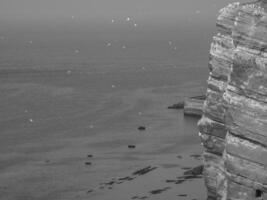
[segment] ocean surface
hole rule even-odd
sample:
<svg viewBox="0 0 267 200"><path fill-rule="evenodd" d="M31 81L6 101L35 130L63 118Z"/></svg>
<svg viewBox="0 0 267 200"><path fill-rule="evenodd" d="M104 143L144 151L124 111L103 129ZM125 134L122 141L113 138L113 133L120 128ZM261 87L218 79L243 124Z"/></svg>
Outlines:
<svg viewBox="0 0 267 200"><path fill-rule="evenodd" d="M138 30L131 36L132 30L121 26L111 29L99 27L92 30L80 24L75 27L26 26L22 28L17 26L6 28L0 40L0 170L0 199L13 200L53 200L92 199L96 200L123 199L192 199L205 200L206 192L202 179L187 180L180 184L174 183L183 173L187 169L201 164L201 148L196 125L198 119L184 116L182 110L168 110L167 107L186 97L204 94L206 87L206 80L208 76L208 57L209 45L214 29L200 25L171 28L169 24L159 27L153 26ZM145 174L133 173L148 166L150 170ZM146 131L139 131L138 126L146 126ZM133 144L136 148L127 148Z"/></svg>

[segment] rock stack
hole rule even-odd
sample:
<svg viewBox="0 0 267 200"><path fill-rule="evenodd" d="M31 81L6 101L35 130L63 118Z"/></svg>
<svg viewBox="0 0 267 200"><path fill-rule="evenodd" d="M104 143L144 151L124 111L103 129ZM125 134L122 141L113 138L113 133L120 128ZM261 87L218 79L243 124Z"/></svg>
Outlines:
<svg viewBox="0 0 267 200"><path fill-rule="evenodd" d="M267 0L257 1L257 2L244 4L236 3L232 4L221 10L217 21L218 33L213 39L210 54L210 75L208 81L207 97L204 106L202 119L199 122L199 129L202 142L205 149L204 156L204 173L209 199L233 199L238 200L267 199L267 152L267 15L265 10L267 10Z"/></svg>
<svg viewBox="0 0 267 200"><path fill-rule="evenodd" d="M227 179L225 198L232 200L244 200L267 199L267 11L267 0L251 4L239 5L236 11L237 15L234 21L234 27L232 33L235 46L233 54L233 63L226 90L223 96L227 108L225 121L228 128L228 132L226 138L226 147L224 157L225 172Z"/></svg>
<svg viewBox="0 0 267 200"><path fill-rule="evenodd" d="M227 131L225 123L225 102L223 99L223 95L226 89L229 75L233 62L233 52L235 47L232 36L232 30L234 26L233 20L235 17L235 12L238 6L237 4L232 4L225 9L221 10L217 22L218 34L213 37L213 41L211 45L209 66L210 74L208 81L208 87L206 95L206 101L204 102L203 115L198 124L200 137L205 150L203 155L204 161L204 174L208 195L208 199L221 199L225 190L225 181L226 179L224 169L223 153L225 149L225 138Z"/></svg>

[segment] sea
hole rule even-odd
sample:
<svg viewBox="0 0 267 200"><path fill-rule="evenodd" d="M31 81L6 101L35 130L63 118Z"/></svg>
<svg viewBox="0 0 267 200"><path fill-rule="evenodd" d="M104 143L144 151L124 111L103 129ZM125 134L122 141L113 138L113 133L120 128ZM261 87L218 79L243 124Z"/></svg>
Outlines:
<svg viewBox="0 0 267 200"><path fill-rule="evenodd" d="M186 23L182 24L178 21L159 25L147 23L130 26L125 22L115 25L109 22L89 26L84 22L45 24L24 24L6 25L0 39L0 189L0 199L13 200L55 200L92 199L96 200L127 199L192 199L205 200L206 194L203 178L180 181L184 171L202 164L201 154L202 149L198 135L197 125L198 118L187 117L183 115L183 110L169 110L167 107L180 101L187 97L205 94L208 74L208 63L210 43L215 30L215 23L211 24ZM146 130L138 130L141 125Z"/></svg>

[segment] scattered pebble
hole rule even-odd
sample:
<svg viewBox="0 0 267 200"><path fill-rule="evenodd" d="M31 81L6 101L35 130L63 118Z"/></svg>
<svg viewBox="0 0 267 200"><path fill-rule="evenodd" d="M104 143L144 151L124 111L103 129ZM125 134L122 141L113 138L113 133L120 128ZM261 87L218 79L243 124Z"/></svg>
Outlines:
<svg viewBox="0 0 267 200"><path fill-rule="evenodd" d="M184 158L180 155L178 155L177 158L181 159Z"/></svg>
<svg viewBox="0 0 267 200"><path fill-rule="evenodd" d="M110 87L114 88L117 86L113 85Z"/></svg>
<svg viewBox="0 0 267 200"><path fill-rule="evenodd" d="M126 21L130 21L131 20L129 16L128 18L127 16Z"/></svg>
<svg viewBox="0 0 267 200"><path fill-rule="evenodd" d="M75 51L76 55L77 54L80 52L77 48Z"/></svg>
<svg viewBox="0 0 267 200"><path fill-rule="evenodd" d="M123 49L126 49L126 46L122 46Z"/></svg>
<svg viewBox="0 0 267 200"><path fill-rule="evenodd" d="M72 73L71 70L68 70L67 73L69 75Z"/></svg>
<svg viewBox="0 0 267 200"><path fill-rule="evenodd" d="M89 128L92 129L94 128L94 125L90 125Z"/></svg>
<svg viewBox="0 0 267 200"><path fill-rule="evenodd" d="M30 117L29 122L33 123L35 121L31 118Z"/></svg>
<svg viewBox="0 0 267 200"><path fill-rule="evenodd" d="M138 112L138 115L142 115L143 113L142 112Z"/></svg>
<svg viewBox="0 0 267 200"><path fill-rule="evenodd" d="M93 156L94 155L90 154L86 156L89 158L92 158Z"/></svg>
<svg viewBox="0 0 267 200"><path fill-rule="evenodd" d="M138 26L135 22L134 26L137 27Z"/></svg>

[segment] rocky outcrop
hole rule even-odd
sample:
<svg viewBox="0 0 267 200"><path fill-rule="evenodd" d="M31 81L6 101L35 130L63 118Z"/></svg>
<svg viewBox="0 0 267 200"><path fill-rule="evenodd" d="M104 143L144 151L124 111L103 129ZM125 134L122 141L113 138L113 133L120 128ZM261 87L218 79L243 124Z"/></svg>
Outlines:
<svg viewBox="0 0 267 200"><path fill-rule="evenodd" d="M258 2L244 4L236 3L232 4L221 10L217 21L218 33L213 39L210 54L210 75L208 81L207 98L204 104L204 109L202 118L199 122L199 129L202 142L205 148L204 156L204 173L209 199L236 199L248 200L257 199L267 199L267 152L267 50L267 6L267 0L257 1Z"/></svg>
<svg viewBox="0 0 267 200"><path fill-rule="evenodd" d="M201 117L203 113L203 103L206 98L206 96L202 97L204 96L198 96L194 97L188 98L184 101L184 115L189 116Z"/></svg>
<svg viewBox="0 0 267 200"><path fill-rule="evenodd" d="M218 33L217 35L213 37L213 41L211 45L209 66L210 74L208 81L208 87L206 95L207 97L205 103L204 101L203 115L198 124L199 132L203 146L205 147L205 151L203 155L204 161L204 175L209 199L221 198L224 192L225 184L224 162L222 157L225 147L225 138L227 131L225 123L225 107L223 99L223 95L226 89L229 75L233 62L233 51L235 47L233 41L231 30L234 26L230 23L235 12L235 4L226 10L222 11L217 21Z"/></svg>
<svg viewBox="0 0 267 200"><path fill-rule="evenodd" d="M202 96L197 96L186 98L184 100L172 105L173 106L169 106L168 109L183 109L184 113L184 115L189 116L201 117L203 113L203 104L206 98L206 95L200 95Z"/></svg>

